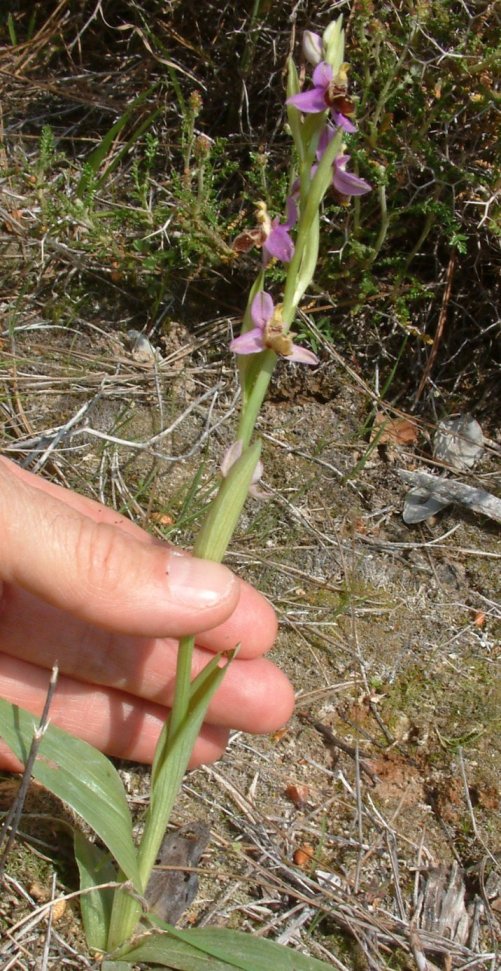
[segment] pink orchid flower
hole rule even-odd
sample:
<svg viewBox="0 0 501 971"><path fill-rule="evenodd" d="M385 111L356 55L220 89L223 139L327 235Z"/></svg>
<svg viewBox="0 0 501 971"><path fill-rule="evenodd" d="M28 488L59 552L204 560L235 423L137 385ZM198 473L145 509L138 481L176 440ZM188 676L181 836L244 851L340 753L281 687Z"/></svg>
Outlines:
<svg viewBox="0 0 501 971"><path fill-rule="evenodd" d="M230 348L234 353L245 355L258 353L269 349L291 361L313 365L319 364L318 357L311 351L294 344L292 340L293 334L285 333L280 306L275 307L271 296L266 291L259 291L255 296L251 305L251 317L254 327L231 341Z"/></svg>
<svg viewBox="0 0 501 971"><path fill-rule="evenodd" d="M262 246L263 252L263 265L268 265L272 258L276 258L282 262L287 263L291 261L294 254L294 243L290 235L290 229L292 229L297 221L297 207L293 198L289 196L286 203L287 211L287 218L285 223L280 223L279 219L268 220L269 225L263 224L263 230L267 234Z"/></svg>
<svg viewBox="0 0 501 971"><path fill-rule="evenodd" d="M268 213L266 203L261 201L256 205L256 219L258 224L256 228L244 231L233 241L233 250L238 253L246 253L254 246L262 247L263 263L265 268L274 257L284 263L288 263L292 260L294 253L294 243L290 235L290 231L297 221L298 214L295 200L291 195L286 202L287 216L285 223L281 223L278 217L271 219Z"/></svg>
<svg viewBox="0 0 501 971"><path fill-rule="evenodd" d="M308 91L301 92L288 98L286 103L293 105L306 114L320 112L330 109L336 125L349 133L356 132L356 127L347 116L353 112L353 104L347 97L347 80L344 65L335 79L332 68L326 61L321 61L315 68L312 78L314 87Z"/></svg>
<svg viewBox="0 0 501 971"><path fill-rule="evenodd" d="M367 181L350 172L346 171L346 167L352 156L342 154L335 159L333 163L333 183L334 187L339 194L343 196L359 196L371 191L372 187ZM335 135L335 131L334 127L330 125L326 125L320 137L316 154L318 161L321 159L327 147Z"/></svg>

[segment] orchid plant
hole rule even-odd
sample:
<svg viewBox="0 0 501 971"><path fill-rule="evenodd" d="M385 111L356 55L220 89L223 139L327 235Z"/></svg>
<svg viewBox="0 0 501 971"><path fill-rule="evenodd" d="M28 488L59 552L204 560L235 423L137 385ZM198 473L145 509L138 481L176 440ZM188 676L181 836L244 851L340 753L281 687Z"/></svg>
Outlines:
<svg viewBox="0 0 501 971"><path fill-rule="evenodd" d="M91 747L50 726L45 733L33 766L33 776L74 808L107 846L106 853L79 832L74 839L82 886L81 905L89 946L104 957L103 968L130 968L139 961L187 970L200 967L200 952L217 961L217 967L249 971L272 966L278 970L292 967L289 952L272 942L221 929L180 931L143 911L142 901L191 752L210 702L232 657L215 657L193 681L191 677L194 637L183 637L179 644L174 703L159 741L152 769L151 796L139 847L132 840L132 824L122 783L111 762ZM339 17L321 35L306 31L303 42L303 56L313 67L312 86L300 92L298 74L292 59L289 63L286 108L297 161L291 175L285 222L270 217L265 202L257 205L257 227L235 240L236 252L257 244L262 248L262 260L245 309L241 334L232 340L229 349L238 356L243 403L235 440L223 459L221 484L193 548L196 556L219 562L225 554L249 491L255 491L262 472L259 441L253 441L254 429L277 359L313 366L319 362L314 352L294 343L291 328L301 299L312 281L317 262L321 203L331 186L343 198L362 195L372 188L366 181L347 169L349 159L343 140L356 132L353 101L349 98L342 23ZM31 715L0 701L0 733L20 759L26 761L33 732ZM278 260L287 267L283 293L274 297L264 286L269 264ZM294 951L293 967L303 971L325 968L325 964Z"/></svg>

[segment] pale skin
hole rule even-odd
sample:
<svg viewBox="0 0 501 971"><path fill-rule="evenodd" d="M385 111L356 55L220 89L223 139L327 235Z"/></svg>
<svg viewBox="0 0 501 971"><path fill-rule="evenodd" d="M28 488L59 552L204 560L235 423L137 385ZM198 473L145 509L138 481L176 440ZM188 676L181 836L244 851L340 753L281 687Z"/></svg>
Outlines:
<svg viewBox="0 0 501 971"><path fill-rule="evenodd" d="M156 540L121 515L96 502L32 474L0 456L0 696L39 715L44 704L51 669L57 662L60 674L49 720L111 755L149 763L172 696L178 637L188 633L196 634L194 674L216 653L241 644L238 657L231 665L208 710L206 721L194 750L191 766L212 762L224 753L230 728L256 733L272 732L286 723L293 709L293 689L284 674L265 656L276 637L276 617L268 600L224 566L199 560ZM0 769L18 771L23 768L0 738Z"/></svg>

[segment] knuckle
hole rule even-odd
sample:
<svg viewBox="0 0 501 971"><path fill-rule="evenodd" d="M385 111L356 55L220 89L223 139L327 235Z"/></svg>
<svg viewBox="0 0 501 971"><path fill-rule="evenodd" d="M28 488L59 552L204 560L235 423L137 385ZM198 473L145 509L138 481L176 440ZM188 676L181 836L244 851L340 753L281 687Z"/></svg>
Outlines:
<svg viewBox="0 0 501 971"><path fill-rule="evenodd" d="M121 538L113 528L106 524L100 523L93 523L84 520L79 526L75 545L76 575L82 583L82 594L91 595L93 599L103 597L109 599L119 595L122 591L124 575L124 559Z"/></svg>

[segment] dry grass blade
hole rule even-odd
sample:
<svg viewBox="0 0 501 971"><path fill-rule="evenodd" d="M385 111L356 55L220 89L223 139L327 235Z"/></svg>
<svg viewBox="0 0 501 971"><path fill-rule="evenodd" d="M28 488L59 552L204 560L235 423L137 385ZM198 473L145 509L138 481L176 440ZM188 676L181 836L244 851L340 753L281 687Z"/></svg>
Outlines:
<svg viewBox="0 0 501 971"><path fill-rule="evenodd" d="M57 667L53 667L47 690L47 694L43 710L38 724L33 733L33 739L25 763L22 780L11 807L0 828L0 846L5 842L4 847L0 855L0 881L2 880L7 857L15 841L17 829L23 810L24 804L31 778L34 762L37 757L40 745L49 722L51 704L56 690L59 672Z"/></svg>

